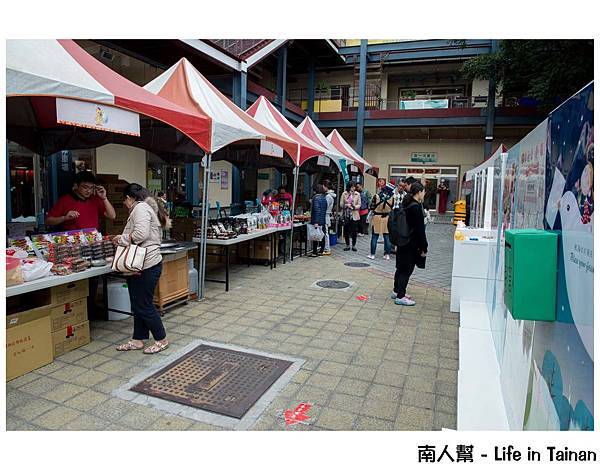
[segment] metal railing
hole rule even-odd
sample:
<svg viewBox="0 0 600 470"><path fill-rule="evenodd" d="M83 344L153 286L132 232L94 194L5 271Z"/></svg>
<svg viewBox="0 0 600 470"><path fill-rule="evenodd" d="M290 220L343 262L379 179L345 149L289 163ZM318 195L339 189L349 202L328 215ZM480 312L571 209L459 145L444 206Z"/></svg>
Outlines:
<svg viewBox="0 0 600 470"><path fill-rule="evenodd" d="M217 45L228 52L238 57L239 57L249 50L265 41L265 39L212 39L208 41L210 41Z"/></svg>

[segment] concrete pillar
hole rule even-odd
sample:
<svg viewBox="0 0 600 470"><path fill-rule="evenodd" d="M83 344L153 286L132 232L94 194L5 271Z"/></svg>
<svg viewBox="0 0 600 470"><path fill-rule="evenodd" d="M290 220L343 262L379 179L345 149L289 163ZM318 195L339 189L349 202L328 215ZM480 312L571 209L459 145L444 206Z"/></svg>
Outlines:
<svg viewBox="0 0 600 470"><path fill-rule="evenodd" d="M281 113L285 115L285 108L287 85L287 46L284 45L280 50L278 58L277 90L277 96L279 101L280 109Z"/></svg>
<svg viewBox="0 0 600 470"><path fill-rule="evenodd" d="M200 163L187 163L185 167L186 200L193 205L199 205L199 177Z"/></svg>
<svg viewBox="0 0 600 470"><path fill-rule="evenodd" d="M492 76L489 81L488 90L488 95L486 113L486 126L484 150L484 160L492 155L494 141L495 106L496 84L496 77ZM492 40L492 45L491 49L494 54L498 49L498 40Z"/></svg>
<svg viewBox="0 0 600 470"><path fill-rule="evenodd" d="M362 39L360 43L359 75L359 101L357 113L357 143L356 152L361 155L363 154L364 138L365 103L366 91L366 71L367 49L367 39Z"/></svg>
<svg viewBox="0 0 600 470"><path fill-rule="evenodd" d="M312 56L309 62L308 77L307 89L308 99L308 108L307 113L310 118L314 120L314 107L315 85L315 61Z"/></svg>

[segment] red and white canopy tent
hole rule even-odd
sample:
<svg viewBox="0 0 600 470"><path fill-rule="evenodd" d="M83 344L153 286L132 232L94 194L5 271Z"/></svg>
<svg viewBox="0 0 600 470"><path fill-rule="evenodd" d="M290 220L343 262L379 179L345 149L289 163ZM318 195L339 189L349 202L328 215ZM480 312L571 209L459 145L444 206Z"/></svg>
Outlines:
<svg viewBox="0 0 600 470"><path fill-rule="evenodd" d="M378 167L375 167L357 153L340 134L335 128L326 138L332 143L335 148L343 154L354 160L363 173L370 172L375 176L377 176L379 171Z"/></svg>
<svg viewBox="0 0 600 470"><path fill-rule="evenodd" d="M147 91L118 74L94 58L72 40L7 40L7 137L41 154L50 154L64 149L97 147L110 142L122 143L148 149L198 155L210 150L211 118L200 112L192 112ZM150 123L150 131L145 128L145 123Z"/></svg>
<svg viewBox="0 0 600 470"><path fill-rule="evenodd" d="M209 208L208 181L213 153L231 144L251 140L265 140L286 151L294 162L299 158L299 150L297 142L264 126L238 107L215 87L186 59L182 58L165 72L145 86L146 90L177 104L188 110L209 116L211 120L211 138L208 156L204 162L205 168L204 175L201 234L205 234L205 229L208 223ZM204 290L206 251L205 235L203 235L201 245L201 257L202 263L199 272L199 284L200 288L199 297L203 298Z"/></svg>
<svg viewBox="0 0 600 470"><path fill-rule="evenodd" d="M300 134L296 129L275 107L266 97L260 96L253 105L248 108L246 113L262 124L278 134L284 135L296 142L298 148L297 153L297 157L294 162L298 168L309 159L317 156L324 155L327 150L323 147L309 140Z"/></svg>
<svg viewBox="0 0 600 470"><path fill-rule="evenodd" d="M347 164L355 164L356 162L353 158L338 151L328 139L324 135L308 115L300 124L297 129L302 135L310 141L317 144L326 150L325 155L333 160L344 174L346 171Z"/></svg>
<svg viewBox="0 0 600 470"><path fill-rule="evenodd" d="M302 135L275 107L272 103L267 100L264 96L260 96L253 105L248 108L246 112L267 127L276 132L285 135L296 142L298 147L297 158L295 161L293 190L292 199L292 211L294 210L297 196L297 192L299 169L301 165L311 158L323 155L327 155L329 152L326 148ZM290 258L291 256L292 244L290 244ZM293 227L292 229L292 238L293 236Z"/></svg>
<svg viewBox="0 0 600 470"><path fill-rule="evenodd" d="M144 89L192 111L209 116L212 122L211 131L210 154L232 143L248 140L266 140L282 148L294 159L297 155L297 145L294 141L279 133L274 132L251 117L238 107L215 87L184 57L158 77L144 86Z"/></svg>

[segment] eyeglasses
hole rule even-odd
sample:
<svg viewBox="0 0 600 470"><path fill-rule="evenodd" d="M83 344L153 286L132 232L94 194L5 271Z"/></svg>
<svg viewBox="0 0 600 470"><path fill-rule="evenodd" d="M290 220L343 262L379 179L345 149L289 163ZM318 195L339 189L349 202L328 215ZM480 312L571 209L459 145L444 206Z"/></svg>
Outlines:
<svg viewBox="0 0 600 470"><path fill-rule="evenodd" d="M95 187L95 185L79 185L79 188L85 191L92 191Z"/></svg>

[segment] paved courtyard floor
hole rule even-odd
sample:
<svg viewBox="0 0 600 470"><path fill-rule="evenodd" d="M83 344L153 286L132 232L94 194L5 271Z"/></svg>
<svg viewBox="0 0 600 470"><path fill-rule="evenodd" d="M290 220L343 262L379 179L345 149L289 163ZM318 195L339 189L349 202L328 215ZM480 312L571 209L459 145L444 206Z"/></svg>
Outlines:
<svg viewBox="0 0 600 470"><path fill-rule="evenodd" d="M359 254L343 252L339 244L331 257L309 258L303 257L272 270L265 266L235 267L232 273L232 289L226 294L222 285L209 283L207 299L167 312L163 320L172 346L159 355L144 355L139 351L117 352L114 345L129 339L133 320L92 323L90 344L59 357L51 364L7 383L7 430L217 430L224 429L116 397L115 391L135 377L199 339L304 359L304 364L250 428L258 430L436 430L456 427L456 398L458 359L458 316L449 311L449 290L452 226L434 225L427 228L431 247L427 270L416 273L408 289L417 303L415 307L398 307L389 297L392 286L393 261L383 262L379 245L379 260L367 260L367 237L360 237ZM295 408L301 403L311 403L308 422L286 426L281 411ZM316 280L335 279L353 283L347 291L313 288ZM372 264L375 268L349 268L342 264L352 258ZM364 295L368 300L357 300Z"/></svg>

